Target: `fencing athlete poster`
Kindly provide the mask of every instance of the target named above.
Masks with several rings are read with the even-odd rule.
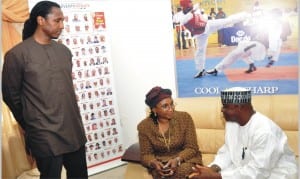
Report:
[[[220,0],[216,1],[198,0],[172,0],[172,14],[174,37],[174,41],[178,97],[188,97],[219,96],[221,90],[234,86],[239,86],[250,88],[255,95],[298,94],[298,8],[296,0],[289,0],[285,1],[277,0],[234,0],[230,1]]]
[[[117,107],[116,94],[114,87],[114,82],[110,47],[109,32],[106,22],[106,6],[105,2],[93,1],[77,1],[55,0],[60,5],[64,14],[64,29],[57,42],[63,43],[70,49],[73,55],[72,63],[73,63],[72,75],[74,87],[87,138],[86,149],[86,157],[88,168],[88,174],[91,175],[123,164],[120,159],[124,152],[122,136],[122,130]],[[30,8],[39,1],[30,1]]]

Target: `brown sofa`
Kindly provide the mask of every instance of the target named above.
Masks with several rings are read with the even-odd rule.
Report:
[[[202,153],[203,161],[205,165],[209,164],[213,159],[217,151],[224,142],[224,122],[221,111],[221,103],[219,97],[204,97],[202,98],[178,98],[174,99],[177,104],[176,110],[183,111],[187,111],[193,118],[196,128],[198,144]],[[298,95],[275,95],[273,96],[253,96],[252,101],[254,109],[266,115],[275,121],[287,134],[290,146],[298,159],[298,112],[299,110]],[[152,178],[147,172],[146,168],[139,164],[139,148],[137,143],[129,147],[124,154],[122,160],[124,161],[128,161],[127,170],[126,168],[125,178]]]

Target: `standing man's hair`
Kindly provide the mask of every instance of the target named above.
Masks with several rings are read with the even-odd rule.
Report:
[[[51,11],[52,7],[55,7],[60,8],[60,5],[54,2],[48,1],[40,1],[42,2],[38,2],[32,9],[30,13],[30,18],[25,21],[23,30],[22,35],[22,39],[24,40],[28,38],[33,35],[37,27],[37,17],[40,16],[44,18],[48,17],[47,16]]]

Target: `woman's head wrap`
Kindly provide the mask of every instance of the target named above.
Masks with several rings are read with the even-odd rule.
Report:
[[[146,94],[146,96],[145,103],[151,108],[155,107],[160,101],[166,98],[167,98],[171,97],[172,93],[173,92],[169,89],[164,89],[158,86],[154,87]]]

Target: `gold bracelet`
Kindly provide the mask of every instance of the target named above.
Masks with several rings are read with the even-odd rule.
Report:
[[[179,167],[181,164],[181,162],[180,157],[176,157],[175,160],[176,158],[177,164]]]
[[[158,159],[153,159],[151,160],[150,160],[148,165],[150,169],[151,168],[156,168],[151,164],[156,160]]]

